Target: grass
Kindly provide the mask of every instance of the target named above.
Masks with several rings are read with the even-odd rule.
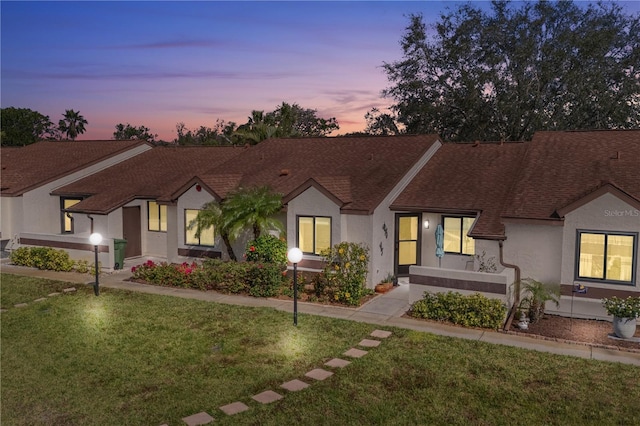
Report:
[[[324,424],[328,425],[497,424],[511,425],[548,424],[639,424],[638,407],[640,392],[638,367],[555,355],[392,328],[393,336],[328,379],[295,394],[279,389],[279,384],[296,378],[303,379],[304,373],[343,353],[378,327],[373,325],[301,314],[297,329],[291,325],[291,314],[265,308],[251,308],[105,289],[95,298],[90,287],[77,286],[79,292],[29,304],[26,308],[12,308],[1,314],[1,380],[2,425],[181,425],[181,418],[204,410],[213,415],[217,424],[249,425]],[[38,298],[70,284],[2,274],[2,305],[19,293]],[[270,388],[286,396],[282,400],[262,407],[249,397]],[[251,407],[249,411],[228,418],[216,407],[240,400]]]

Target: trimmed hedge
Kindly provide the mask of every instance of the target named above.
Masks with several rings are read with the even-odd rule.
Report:
[[[457,292],[435,293],[425,292],[423,298],[412,305],[409,314],[414,317],[449,322],[469,327],[476,327],[494,329],[500,328],[504,321],[507,310],[506,306],[498,299],[490,299],[478,293],[466,296]]]

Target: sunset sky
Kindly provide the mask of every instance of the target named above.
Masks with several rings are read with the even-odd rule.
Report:
[[[407,14],[421,12],[428,23],[436,22],[440,13],[458,3],[441,1],[391,2],[364,1],[360,2],[264,2],[246,1],[224,2],[109,1],[105,2],[12,2],[2,0],[1,6],[1,107],[31,108],[47,116],[56,124],[67,108],[79,111],[88,120],[87,131],[78,139],[111,139],[117,123],[144,125],[163,140],[170,141],[176,138],[176,124],[183,121],[189,129],[214,126],[216,119],[245,123],[252,109],[271,111],[284,101],[317,110],[320,117],[336,117],[340,126],[339,134],[364,130],[364,114],[374,106],[384,110],[392,101],[381,98],[380,92],[388,83],[381,65],[401,58],[400,39],[408,22]],[[621,2],[629,12],[638,13],[640,2]]]

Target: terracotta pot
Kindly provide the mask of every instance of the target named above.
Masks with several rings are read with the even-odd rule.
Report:
[[[382,284],[377,284],[375,287],[375,292],[378,293],[385,293],[389,291],[393,288],[393,283],[380,283]]]
[[[615,335],[620,338],[627,339],[631,338],[635,335],[636,327],[636,318],[622,318],[614,316],[613,321],[613,330]]]

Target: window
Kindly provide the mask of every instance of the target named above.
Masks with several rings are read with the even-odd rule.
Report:
[[[579,231],[577,237],[576,273],[578,279],[584,279],[594,281],[603,281],[627,284],[633,284],[635,267],[637,259],[636,242],[638,234],[594,231]]]
[[[61,198],[61,233],[74,233],[73,213],[70,213],[63,211],[82,201],[82,199],[78,198]]]
[[[444,251],[448,253],[454,253],[468,255],[475,255],[475,240],[467,235],[474,222],[475,218],[469,217],[450,217],[446,216],[443,218],[444,242]]]
[[[201,230],[199,238],[196,237],[196,228],[188,229],[189,224],[197,217],[199,210],[189,209],[185,209],[185,244],[190,245],[214,246],[214,228],[212,225],[210,228]]]
[[[148,231],[158,231],[167,232],[167,205],[160,205],[153,201],[149,201],[147,206],[148,208]]]
[[[303,253],[318,254],[323,250],[331,247],[331,217],[324,217],[298,216],[298,246]]]

